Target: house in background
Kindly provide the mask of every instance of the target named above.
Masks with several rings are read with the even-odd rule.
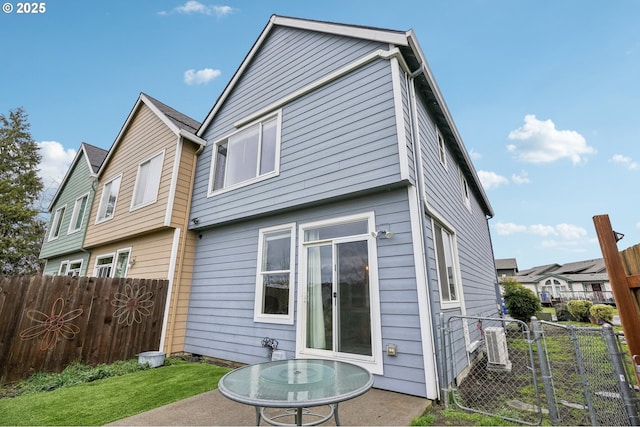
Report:
[[[163,337],[160,347],[169,353],[182,350],[195,236],[187,227],[194,172],[197,154],[205,142],[194,134],[200,123],[143,93],[138,98],[99,171],[95,197],[83,247],[91,251],[87,275],[97,277],[120,277],[170,280]]]
[[[86,143],[82,143],[66,174],[51,201],[48,211],[50,215],[49,225],[46,232],[40,254],[40,258],[46,262],[42,274],[49,275],[86,275],[88,267],[89,252],[82,248],[97,183],[97,174],[100,166],[107,155],[107,151]]]
[[[552,264],[534,267],[530,269],[520,271],[515,275],[514,279],[533,291],[540,299],[543,304],[548,305],[558,302],[564,302],[575,299],[589,300],[594,303],[615,304],[603,258],[568,263],[562,265]],[[498,265],[498,259],[495,264]]]
[[[289,358],[319,358],[348,361],[367,368],[375,375],[375,387],[435,399],[439,397],[439,369],[445,366],[437,328],[439,315],[492,315],[497,313],[497,284],[488,223],[492,209],[416,38],[414,33],[274,16],[272,17],[196,134],[207,142],[197,162],[189,229],[198,234],[184,346],[186,352],[244,363],[268,361],[270,351],[261,345],[265,337],[274,340]],[[480,336],[471,329],[456,344],[457,367],[468,365]],[[120,172],[109,165],[100,180],[106,183]]]
[[[497,276],[500,281],[506,278],[514,277],[518,273],[517,260],[514,258],[510,258],[506,259],[495,259],[496,270]]]

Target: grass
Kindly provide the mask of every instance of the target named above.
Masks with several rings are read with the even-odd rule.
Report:
[[[432,405],[432,407],[422,415],[413,419],[410,425],[414,426],[500,426],[518,425],[520,424],[510,423],[501,417],[484,415],[479,413],[469,413],[456,408],[455,406],[446,407],[439,405]]]
[[[142,370],[119,376],[114,376],[73,385],[67,385],[50,392],[28,392],[17,397],[0,399],[0,425],[102,425],[204,392],[215,389],[219,380],[229,369],[205,363],[193,363],[172,359],[167,365],[158,368]],[[75,378],[82,377],[78,373]]]

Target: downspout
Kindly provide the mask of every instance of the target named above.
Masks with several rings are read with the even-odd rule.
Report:
[[[426,193],[426,188],[424,180],[421,152],[420,132],[419,130],[417,108],[417,99],[415,89],[415,78],[419,76],[424,70],[422,63],[419,69],[407,76],[410,99],[409,107],[411,113],[412,135],[412,140],[414,155],[414,170],[416,171],[418,187],[419,217],[421,244],[421,256],[424,260],[426,281],[425,288],[428,304],[427,309],[433,331],[433,325],[437,325],[437,319],[433,316],[434,311],[433,302],[430,293],[430,286],[431,280],[427,254],[428,241],[425,231],[425,207],[427,206]],[[431,344],[434,351],[433,358],[433,362],[436,367],[436,384],[438,389],[435,394],[439,394],[447,386],[440,383],[443,377],[442,367],[438,364],[436,341],[433,333],[431,333]]]
[[[175,327],[175,318],[177,314],[177,305],[179,293],[182,283],[182,276],[184,264],[184,256],[187,242],[190,206],[192,201],[197,159],[206,146],[201,144],[194,153],[193,158],[193,162],[189,184],[189,189],[187,197],[187,205],[188,209],[185,213],[183,224],[183,229],[178,256],[178,266],[175,276],[174,284],[168,292],[169,303],[165,330],[162,336],[161,349],[166,349],[168,353],[173,346]],[[171,333],[167,339],[169,325],[171,328]]]

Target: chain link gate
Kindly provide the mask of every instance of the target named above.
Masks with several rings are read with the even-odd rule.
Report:
[[[532,331],[525,322],[505,318],[466,316],[451,316],[446,323],[441,321],[443,355],[447,365],[442,373],[445,384],[449,385],[454,404],[463,409],[498,417],[521,424],[538,425],[544,420],[555,425],[638,425],[638,394],[632,385],[635,381],[629,371],[625,357],[627,353],[620,348],[620,343],[610,327],[598,328],[569,327],[551,322],[532,321]]]

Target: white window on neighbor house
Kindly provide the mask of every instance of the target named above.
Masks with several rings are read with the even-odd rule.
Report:
[[[66,205],[61,207],[56,210],[52,221],[50,230],[49,235],[49,240],[54,240],[58,238],[61,230],[64,214],[66,209]]]
[[[218,192],[223,190],[240,186],[278,174],[279,167],[280,131],[281,116],[280,112],[245,127],[215,143],[213,150],[212,168],[209,189],[209,193]]]
[[[122,175],[119,175],[108,182],[104,184],[96,221],[96,223],[110,219],[114,216],[116,204],[120,186]]]
[[[295,257],[295,223],[280,226],[261,229],[259,233],[258,262],[257,270],[254,321],[259,322],[293,324],[293,297],[294,269],[292,264]]]
[[[129,248],[124,248],[118,250],[114,255],[114,253],[103,255],[97,257],[93,275],[96,277],[109,277],[116,278],[125,277],[128,269],[131,249]]]
[[[459,169],[460,182],[461,188],[461,194],[465,205],[470,211],[471,209],[471,199],[469,186],[467,181],[462,171],[462,169]]]
[[[459,306],[460,302],[459,295],[459,274],[457,258],[457,253],[454,234],[436,222],[434,222],[434,237],[439,286],[440,290],[440,300],[443,308]]]
[[[58,273],[59,275],[78,276],[80,275],[83,261],[81,260],[77,260],[73,261],[65,261],[61,263],[60,268]]]
[[[88,200],[89,195],[88,193],[76,199],[74,206],[70,223],[68,233],[72,233],[80,230],[82,226],[84,216],[86,211]]]
[[[164,150],[151,158],[146,160],[139,164],[131,207],[133,209],[148,205],[156,202],[161,178],[164,154]]]
[[[446,160],[446,152],[444,139],[439,129],[436,128],[437,139],[438,143],[438,148],[439,160],[442,165],[446,168],[447,165]]]

